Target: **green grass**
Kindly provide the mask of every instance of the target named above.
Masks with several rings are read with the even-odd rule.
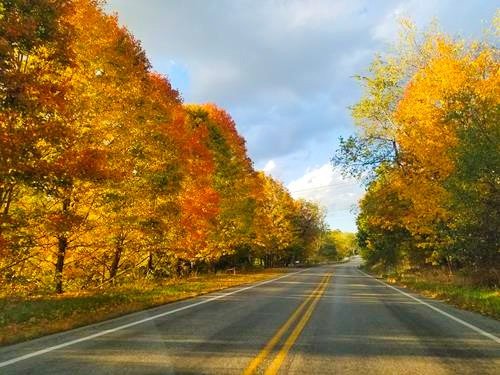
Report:
[[[464,282],[464,278],[452,277],[434,272],[423,272],[418,274],[404,274],[394,275],[386,278],[389,282],[404,286],[412,290],[419,292],[425,296],[442,300],[463,309],[476,312],[500,320],[500,290],[498,289],[480,287]]]
[[[162,282],[143,281],[134,284],[113,288],[108,290],[76,293],[66,293],[60,296],[54,295],[47,295],[24,297],[8,295],[0,296],[0,345],[6,345],[73,328],[101,321],[128,313],[234,286],[276,277],[281,271],[277,269],[231,275],[226,274],[206,275]]]

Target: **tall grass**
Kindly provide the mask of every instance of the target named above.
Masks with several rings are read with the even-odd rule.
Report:
[[[428,297],[440,299],[461,308],[468,310],[477,312],[500,320],[500,290],[497,288],[489,288],[478,286],[471,279],[468,275],[458,274],[451,275],[441,270],[433,269],[428,270],[400,273],[391,275],[386,278],[393,283],[402,284],[411,289],[419,292]]]

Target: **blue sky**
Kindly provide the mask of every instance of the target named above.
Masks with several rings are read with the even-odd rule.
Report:
[[[226,109],[233,117],[241,134],[245,137],[249,153],[257,169],[262,169],[284,182],[294,196],[316,200],[327,209],[327,219],[331,227],[354,232],[356,204],[364,191],[356,181],[345,179],[329,165],[329,160],[337,146],[339,136],[346,136],[356,132],[347,108],[358,100],[361,91],[351,76],[365,71],[375,53],[386,51],[397,36],[399,18],[409,16],[420,28],[424,28],[434,19],[438,20],[443,30],[453,35],[467,38],[479,36],[489,23],[498,7],[498,1],[432,0],[354,0],[344,1],[322,0],[308,1],[280,0],[108,0],[107,10],[118,14],[120,21],[140,40],[155,70],[167,75],[186,102],[213,102]]]

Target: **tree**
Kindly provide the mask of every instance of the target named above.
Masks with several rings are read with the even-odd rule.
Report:
[[[325,216],[323,210],[315,203],[300,199],[295,201],[295,208],[291,219],[293,227],[294,240],[289,250],[289,258],[286,263],[292,263],[296,261],[304,262],[305,260],[314,258],[320,250],[323,233],[326,231]]]
[[[247,155],[244,141],[237,132],[235,123],[227,113],[212,104],[204,105],[190,105],[186,106],[189,122],[203,134],[203,139],[211,154],[214,170],[211,183],[218,195],[219,199],[218,203],[219,209],[215,225],[209,239],[210,254],[206,254],[205,260],[216,261],[221,257],[234,254],[238,247],[249,244],[254,215],[257,187],[257,179],[251,162]]]
[[[494,47],[484,44],[473,44],[469,45],[444,38],[437,38],[435,44],[436,52],[426,65],[417,72],[408,86],[397,112],[400,124],[399,138],[412,172],[400,177],[405,186],[403,192],[412,202],[419,216],[407,227],[415,234],[431,232],[435,235],[430,244],[435,250],[437,256],[450,262],[457,261],[463,266],[467,265],[477,270],[498,262],[498,240],[496,235],[498,227],[498,187],[496,171],[498,164],[498,146],[492,137],[498,137],[498,55]],[[476,238],[473,243],[466,238]]]
[[[294,212],[294,203],[290,195],[281,184],[263,173],[259,173],[258,176],[262,185],[262,192],[257,201],[256,215],[254,224],[255,238],[253,242],[253,251],[254,257],[261,259],[266,267],[272,266],[286,257],[286,249],[292,245],[294,240],[292,217]]]
[[[182,100],[167,78],[153,71],[139,42],[125,28],[120,27],[116,16],[105,14],[100,0],[0,0],[0,282],[9,284],[15,292],[23,288],[30,292],[49,289],[57,292],[106,286],[123,280],[150,277],[160,278],[180,275],[187,271],[220,265],[256,255],[265,258],[267,265],[287,263],[292,259],[308,257],[317,250],[322,223],[321,210],[310,203],[294,201],[281,184],[255,172],[235,123],[225,111],[212,104],[183,106]]]
[[[439,32],[433,31],[426,33],[410,54],[400,49],[394,61],[402,61],[399,65],[390,64],[389,59],[367,80],[366,95],[354,108],[353,116],[361,116],[361,139],[354,139],[342,145],[340,164],[357,159],[367,161],[366,165],[372,165],[367,192],[361,203],[358,238],[368,262],[390,267],[422,267],[428,264],[438,265],[447,264],[450,273],[456,267],[485,275],[484,271],[492,265],[497,269],[498,259],[498,175],[498,145],[492,140],[498,138],[498,53],[494,47],[486,42],[466,42],[453,39]],[[377,143],[370,149],[371,141],[379,139],[380,133],[389,134],[395,143],[393,160],[385,158],[384,147]],[[482,278],[486,282],[498,282],[498,276],[494,271]],[[393,71],[397,79],[377,83],[379,78],[391,77]],[[381,114],[387,114],[390,126],[385,126]],[[379,67],[379,57],[374,65]],[[405,40],[417,40],[414,36]]]
[[[73,63],[74,54],[68,43],[73,34],[72,27],[63,18],[73,11],[72,4],[62,1],[48,1],[44,0],[30,1],[17,0],[0,2],[0,250],[6,243],[6,231],[10,231],[10,236],[21,229],[22,221],[9,215],[13,202],[19,196],[21,185],[32,185],[49,174],[46,167],[47,149],[58,145],[64,138],[64,119],[67,109],[65,95],[71,86],[66,71]],[[19,210],[18,215],[24,215]]]
[[[344,173],[369,182],[376,178],[378,168],[396,166],[404,169],[404,160],[402,160],[397,132],[399,127],[398,120],[394,117],[397,107],[404,94],[405,87],[418,69],[425,65],[428,60],[436,53],[435,40],[443,35],[435,24],[431,25],[430,29],[420,35],[415,26],[409,19],[400,19],[401,31],[397,42],[392,51],[384,55],[377,54],[369,67],[366,75],[358,75],[354,77],[364,89],[361,99],[350,108],[352,116],[358,128],[358,133],[345,139],[341,137],[339,147],[332,159],[333,166],[339,166]]]

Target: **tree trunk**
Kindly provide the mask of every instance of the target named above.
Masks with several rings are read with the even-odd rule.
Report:
[[[15,185],[13,184],[9,184],[1,189],[0,192],[0,197],[1,199],[0,204],[2,208],[2,215],[6,218],[8,215],[11,203],[14,196],[14,189]]]
[[[151,252],[149,252],[149,256],[148,261],[146,274],[149,274],[153,272],[153,253]]]
[[[452,260],[451,256],[447,256],[446,258],[448,267],[449,275],[449,277],[452,277],[453,275],[452,264]]]
[[[124,237],[123,235],[119,235],[116,241],[116,244],[113,258],[112,263],[110,269],[110,274],[109,278],[112,279],[116,276],[119,266],[119,264],[121,257],[123,251]]]
[[[55,270],[55,291],[59,294],[63,293],[63,272],[65,257],[68,245],[68,241],[67,234],[65,232],[58,234],[58,249],[56,265]],[[67,214],[70,204],[70,198],[64,198],[62,205],[62,213]]]
[[[14,191],[15,185],[10,183],[9,185],[5,185],[0,188],[0,234],[2,233],[2,229],[3,225],[2,224],[7,221],[8,216],[11,203],[13,199],[15,190]]]

